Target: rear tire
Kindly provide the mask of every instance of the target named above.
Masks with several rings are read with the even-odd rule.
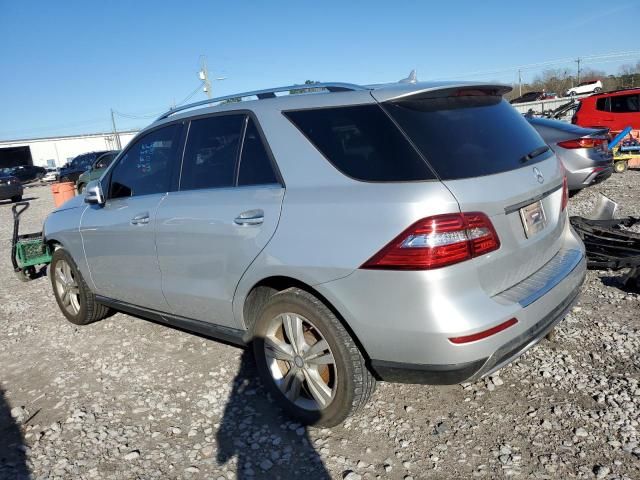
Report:
[[[614,171],[617,173],[621,173],[625,172],[628,168],[628,162],[626,161],[617,161],[615,162],[614,163]]]
[[[280,405],[288,414],[303,424],[329,427],[339,424],[349,416],[363,408],[375,389],[376,381],[365,365],[365,360],[353,339],[332,311],[314,295],[297,288],[290,288],[272,296],[263,307],[256,322],[253,333],[253,346],[257,367],[263,382]]]
[[[598,93],[602,91],[602,89],[598,87],[597,86],[594,90],[594,93]]]
[[[96,302],[94,293],[88,287],[71,256],[64,248],[58,248],[54,252],[49,270],[55,298],[61,311],[70,322],[79,325],[85,325],[102,319],[108,316],[111,312],[109,308]]]
[[[84,184],[81,183],[77,185],[77,190],[78,194],[81,194],[84,188]]]
[[[11,202],[16,203],[21,201],[23,196],[22,195],[19,195],[11,197]]]

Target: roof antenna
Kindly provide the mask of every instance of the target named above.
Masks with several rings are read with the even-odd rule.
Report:
[[[413,84],[417,83],[417,74],[415,69],[412,69],[408,77],[402,79],[397,83],[409,83]]]

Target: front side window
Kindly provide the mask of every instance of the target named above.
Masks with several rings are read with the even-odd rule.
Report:
[[[241,114],[208,117],[191,121],[182,166],[182,170],[180,182],[180,190],[186,190],[229,187],[234,186],[236,164],[239,152],[240,142],[246,116]]]
[[[166,192],[170,189],[171,173],[176,157],[177,146],[179,142],[182,128],[181,124],[175,124],[153,131],[136,141],[126,152],[114,168],[111,177],[110,198],[114,198],[145,195]]]
[[[632,113],[639,112],[640,108],[638,100],[639,99],[638,95],[632,94],[634,95],[619,95],[611,97],[611,112],[618,113]]]
[[[238,178],[238,185],[243,186],[279,183],[264,144],[260,136],[255,123],[253,119],[249,118],[244,138],[240,162]]]
[[[106,168],[110,165],[117,155],[117,153],[112,153],[108,154],[105,154],[100,157],[96,160],[96,162],[94,165],[94,169],[104,169]]]

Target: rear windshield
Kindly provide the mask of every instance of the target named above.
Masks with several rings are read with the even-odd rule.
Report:
[[[349,177],[364,181],[387,182],[431,180],[435,178],[429,167],[390,119],[377,104],[325,108],[283,112],[286,117],[295,124],[310,141],[327,159],[335,167]]]
[[[445,96],[402,101],[383,104],[385,108],[404,130],[442,180],[453,180],[495,174],[523,167],[522,158],[536,149],[545,145],[540,136],[514,108],[500,96],[490,95],[469,95],[467,96]],[[550,151],[527,161],[527,166],[537,163],[553,155]]]

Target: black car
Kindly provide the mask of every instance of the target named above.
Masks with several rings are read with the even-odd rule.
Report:
[[[83,154],[76,157],[63,167],[61,169],[59,173],[59,180],[62,182],[77,182],[77,181],[81,174],[90,169],[99,156],[109,151],[97,151]]]
[[[545,98],[545,93],[540,91],[534,91],[532,92],[528,92],[519,97],[516,98],[510,101],[511,104],[523,103],[537,101],[535,100],[540,100]]]
[[[46,168],[30,165],[22,165],[10,169],[10,174],[20,180],[20,182],[25,183],[42,178],[46,173]]]

